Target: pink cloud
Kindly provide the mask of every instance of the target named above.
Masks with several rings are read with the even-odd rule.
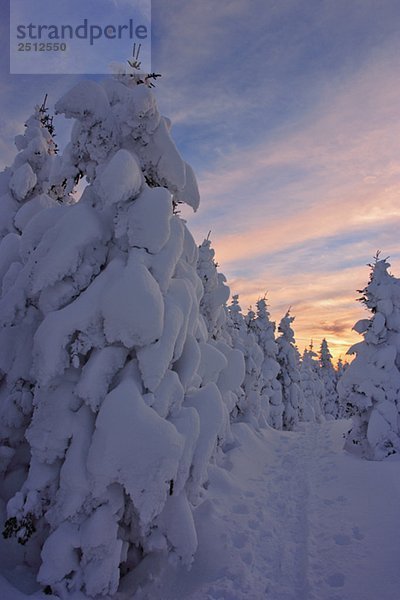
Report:
[[[354,322],[366,314],[355,300],[357,288],[363,288],[369,276],[365,265],[379,247],[387,255],[399,255],[398,233],[393,225],[400,222],[399,186],[400,180],[400,123],[398,116],[399,81],[393,78],[396,56],[390,48],[371,58],[358,73],[347,80],[328,82],[311,113],[295,126],[283,128],[271,138],[249,150],[236,150],[221,158],[212,170],[200,174],[200,187],[202,194],[202,211],[194,218],[189,217],[189,224],[200,239],[208,214],[217,258],[229,280],[232,290],[240,293],[244,309],[267,291],[274,317],[278,320],[289,305],[293,305],[299,347],[306,345],[312,337],[319,341],[326,336],[334,347],[335,355],[344,354],[349,346],[361,338],[350,330]],[[305,261],[299,265],[298,255],[314,246],[318,254],[310,265]],[[324,241],[330,238],[338,243],[329,245],[329,256],[324,257]],[[272,262],[279,252],[285,253],[281,264]],[[400,275],[400,262],[393,260],[393,270]],[[357,267],[342,268],[349,257]],[[271,186],[270,181],[278,168],[280,177]],[[346,246],[341,247],[340,238],[346,238]],[[289,176],[299,172],[298,178]]]

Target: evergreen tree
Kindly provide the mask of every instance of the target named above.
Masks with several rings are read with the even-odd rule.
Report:
[[[346,413],[352,417],[352,429],[348,432],[345,448],[370,460],[380,460],[400,450],[400,441],[398,401],[400,390],[399,351],[400,343],[400,281],[387,271],[390,266],[386,259],[381,260],[378,253],[372,265],[369,283],[362,291],[361,301],[373,314],[369,319],[362,319],[355,324],[354,330],[363,335],[364,340],[353,346],[348,352],[356,356],[340,379],[338,386],[341,401],[346,404]]]
[[[278,331],[280,334],[277,339],[278,351],[277,359],[280,365],[280,371],[278,378],[282,387],[282,396],[284,408],[283,417],[283,428],[287,430],[293,430],[299,422],[301,413],[303,409],[304,398],[301,392],[300,383],[300,377],[294,333],[291,325],[295,318],[288,311],[279,324]]]
[[[226,284],[226,280],[225,276],[217,271],[217,265],[214,260],[215,252],[211,246],[211,242],[207,237],[199,247],[199,255],[197,267],[197,272],[203,284],[204,292],[200,304],[200,311],[204,318],[210,338],[216,339],[222,336],[222,331],[226,321],[226,314],[224,308],[230,296],[230,289]]]
[[[301,388],[304,398],[304,406],[300,416],[300,420],[305,421],[320,421],[322,416],[321,405],[321,382],[318,375],[315,358],[316,356],[311,342],[309,349],[305,349],[303,353],[300,370]]]
[[[323,412],[326,417],[332,419],[337,419],[339,414],[339,402],[337,390],[337,375],[332,362],[332,357],[326,339],[323,339],[321,344],[319,357],[320,365],[320,374],[324,387],[324,399]]]
[[[336,369],[337,379],[340,379],[349,365],[347,361],[343,362],[342,358],[340,357],[339,356]]]
[[[231,337],[233,348],[240,351],[244,355],[245,374],[242,386],[243,393],[238,396],[237,413],[236,418],[250,422],[253,426],[257,427],[264,422],[265,416],[262,412],[261,407],[261,398],[260,391],[262,386],[261,381],[261,375],[262,353],[257,343],[254,335],[249,326],[251,321],[254,317],[254,313],[250,312],[246,319],[242,314],[238,295],[233,295],[231,303],[228,308],[228,312],[229,318],[227,323],[228,331]]]
[[[87,597],[115,594],[121,574],[134,569],[150,552],[164,552],[189,564],[198,544],[191,506],[198,501],[207,478],[207,467],[226,428],[224,404],[216,382],[227,363],[224,354],[208,342],[208,334],[198,308],[204,289],[196,272],[198,250],[184,222],[173,213],[173,202],[184,201],[197,209],[198,193],[191,172],[181,159],[170,136],[168,122],[159,114],[150,89],[122,77],[100,85],[92,81],[80,82],[56,104],[57,111],[76,120],[64,161],[85,174],[89,183],[78,203],[40,212],[21,236],[22,257],[21,270],[0,301],[2,332],[18,331],[18,343],[1,350],[1,369],[15,380],[19,398],[11,398],[7,389],[2,389],[0,423],[0,456],[5,459],[2,494],[7,503],[8,520],[3,534],[31,547],[39,563],[38,581],[62,597],[81,592]],[[24,438],[28,445],[29,470],[19,474],[16,494],[17,446]]]
[[[24,134],[16,136],[15,143],[18,152],[11,167],[6,168],[0,175],[0,237],[2,238],[10,233],[20,233],[37,212],[53,204],[48,195],[52,171],[55,167],[57,147],[53,139],[54,129],[44,103],[40,106],[36,106],[34,112],[26,122]],[[9,238],[6,245],[12,245]],[[2,255],[7,251],[3,250]]]
[[[258,343],[256,334],[254,330],[255,319],[256,315],[250,307],[245,318],[245,322],[247,327],[245,362],[246,371],[243,386],[248,403],[257,419],[257,425],[265,425],[267,422],[267,418],[269,410],[269,405],[268,398],[261,393],[265,385],[262,374],[262,367],[264,356],[262,351]]]
[[[25,435],[32,413],[32,393],[34,382],[31,371],[33,337],[41,318],[41,312],[38,306],[28,301],[23,280],[27,283],[30,275],[24,271],[24,266],[33,248],[40,240],[49,224],[60,216],[62,210],[47,194],[57,148],[53,140],[54,130],[44,101],[41,106],[36,106],[34,113],[26,122],[24,134],[14,138],[18,153],[11,167],[6,168],[0,175],[1,198],[0,223],[0,269],[3,318],[0,334],[0,472],[2,476],[1,488],[8,490],[6,497],[12,496],[26,475],[30,458],[28,445]],[[12,317],[14,309],[24,314],[24,319]],[[35,230],[35,224],[41,219],[44,227]],[[6,313],[11,314],[10,321]]]
[[[277,378],[280,370],[279,364],[277,360],[278,347],[275,340],[275,323],[270,320],[270,316],[265,298],[257,300],[257,315],[251,324],[258,343],[263,353],[263,361],[261,366],[262,382],[262,387],[260,391],[263,406],[268,407],[268,422],[274,429],[282,429],[282,417],[283,413],[282,392],[281,385]]]
[[[348,361],[343,361],[341,357],[339,357],[336,368],[336,382],[337,380],[336,386],[338,397],[338,418],[341,419],[348,417],[346,414],[346,406],[343,401],[343,400],[339,395],[338,390],[338,386],[339,382],[349,365]]]
[[[203,284],[204,291],[200,303],[200,313],[203,318],[208,334],[208,343],[218,349],[226,358],[226,364],[219,374],[217,385],[221,392],[225,408],[225,427],[223,436],[225,441],[231,441],[231,437],[229,425],[231,418],[236,418],[239,403],[239,399],[243,397],[242,385],[245,375],[245,369],[244,356],[241,350],[232,347],[232,339],[228,329],[227,322],[229,318],[226,308],[226,302],[229,298],[230,292],[225,276],[217,271],[217,265],[214,259],[215,253],[211,246],[211,242],[208,238],[199,246],[199,255],[197,265],[197,272]]]

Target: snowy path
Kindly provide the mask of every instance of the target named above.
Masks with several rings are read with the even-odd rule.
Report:
[[[208,492],[215,508],[207,500],[197,511],[196,518],[200,534],[199,549],[191,572],[165,567],[150,586],[146,586],[133,597],[139,600],[400,600],[400,460],[394,460],[381,463],[363,462],[344,453],[342,435],[349,424],[342,422],[329,422],[322,425],[308,425],[299,433],[266,432],[257,437],[243,424],[235,428],[239,443],[228,455],[226,473],[216,468],[212,473]]]

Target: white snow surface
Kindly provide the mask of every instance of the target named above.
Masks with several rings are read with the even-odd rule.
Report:
[[[112,158],[101,173],[99,179],[98,193],[105,203],[113,204],[135,198],[140,191],[143,181],[143,177],[138,163],[129,151],[120,149]]]
[[[93,480],[93,485],[106,489],[111,483],[120,483],[131,497],[137,510],[141,526],[146,525],[161,512],[167,496],[170,480],[175,479],[183,447],[183,440],[174,427],[146,405],[134,381],[127,378],[105,398],[96,421],[96,428],[88,457],[88,471]],[[131,460],[136,456],[142,456],[141,462]]]
[[[168,562],[162,553],[153,553],[135,570],[122,579],[119,592],[110,598],[120,600],[397,600],[400,587],[399,552],[400,460],[392,457],[383,462],[361,460],[343,451],[343,433],[349,428],[349,421],[329,421],[322,424],[306,423],[297,432],[285,432],[268,429],[256,433],[245,423],[233,425],[234,445],[225,456],[223,466],[210,466],[207,497],[193,512],[199,544],[191,570]],[[17,553],[23,550],[16,544],[0,540],[2,575],[0,582],[0,597],[6,600],[42,600],[55,597],[38,592],[27,571],[12,566]],[[182,505],[178,513],[185,516],[185,498],[173,495],[174,502]],[[133,444],[148,443],[144,429]],[[171,540],[179,536],[179,523],[174,524]],[[193,544],[195,533],[192,528],[192,538],[186,537],[187,546]],[[84,595],[76,594],[72,600],[84,600]],[[171,528],[175,522],[167,520],[165,526]],[[168,516],[167,506],[163,519]],[[129,421],[123,427],[129,429]]]
[[[14,194],[17,200],[22,201],[33,189],[37,183],[37,179],[36,175],[28,163],[23,163],[19,168],[15,170],[10,180],[10,188]]]
[[[164,188],[147,188],[135,201],[129,208],[127,217],[128,225],[128,239],[131,246],[145,249],[152,254],[156,254],[165,246],[170,236],[170,220],[172,216],[172,203],[170,193]]]
[[[225,458],[225,469],[211,467],[207,499],[195,509],[195,519],[200,543],[191,571],[173,567],[154,558],[141,573],[140,588],[133,595],[129,592],[121,595],[121,600],[306,600],[392,600],[399,597],[400,574],[398,554],[400,549],[398,504],[400,499],[400,461],[395,459],[380,463],[357,460],[342,450],[344,432],[349,426],[349,421],[330,421],[319,425],[314,423],[306,424],[298,432],[281,432],[270,430],[255,434],[246,423],[233,425],[235,445]],[[151,568],[158,572],[152,582],[145,582]],[[123,591],[133,584],[133,575],[122,584]]]
[[[76,118],[89,116],[97,119],[101,119],[107,114],[108,108],[108,101],[106,93],[103,87],[93,81],[85,80],[80,82],[65,94],[55,105],[56,113],[64,113],[69,118]]]

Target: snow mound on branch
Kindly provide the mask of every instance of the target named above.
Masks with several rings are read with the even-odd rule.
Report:
[[[228,363],[221,371],[218,378],[217,384],[221,392],[227,392],[233,390],[238,389],[243,382],[245,375],[245,362],[243,353],[237,349],[231,349],[225,342],[220,342],[215,345],[226,357]]]
[[[103,296],[105,290],[114,279],[114,274],[121,274],[120,263],[113,261],[74,302],[59,310],[50,312],[43,320],[36,332],[34,340],[34,368],[38,379],[43,385],[49,382],[52,378],[62,374],[71,364],[72,358],[68,348],[73,336],[82,332],[89,332],[93,335],[85,336],[85,343],[82,349],[88,351],[93,345],[104,344],[104,338],[95,333],[99,330],[102,317],[98,298]]]
[[[114,482],[120,483],[131,497],[139,517],[140,522],[143,527],[160,513],[164,505],[170,485],[170,481],[176,478],[184,444],[183,439],[172,424],[161,418],[145,404],[134,381],[127,379],[106,396],[96,420],[96,427],[88,458],[88,468],[95,489],[99,492]],[[140,461],[131,459],[140,456]]]
[[[196,212],[199,207],[200,201],[200,195],[198,187],[196,178],[194,172],[192,168],[188,163],[184,163],[185,165],[185,184],[182,190],[178,190],[175,197],[178,202],[186,203],[188,205]]]
[[[201,353],[201,360],[198,371],[204,383],[216,382],[222,370],[228,368],[228,362],[224,354],[215,347],[207,343],[200,343],[199,345]]]
[[[155,391],[160,384],[170,364],[180,358],[183,349],[179,341],[184,334],[187,327],[188,312],[187,307],[190,306],[190,299],[187,293],[182,293],[177,304],[173,295],[168,294],[165,299],[165,308],[164,329],[158,340],[154,343],[143,348],[138,349],[137,354],[139,366],[145,386],[151,391]]]
[[[184,344],[181,356],[179,358],[174,364],[174,368],[178,374],[183,386],[188,390],[193,382],[194,378],[198,378],[198,370],[201,358],[201,354],[197,340],[193,335],[189,333]]]
[[[11,177],[10,182],[10,188],[17,200],[20,201],[24,200],[28,195],[34,188],[37,182],[37,177],[31,167],[28,163],[23,163],[20,167],[16,169]]]
[[[1,240],[0,245],[0,278],[2,281],[4,277],[11,264],[14,262],[18,262],[20,258],[20,236],[13,233],[9,233]]]
[[[184,389],[176,371],[167,370],[159,385],[155,390],[154,393],[147,393],[145,399],[147,404],[153,408],[161,417],[165,418],[173,411],[178,411],[182,404],[184,397]]]
[[[120,269],[118,274],[106,290],[101,302],[101,309],[104,320],[104,329],[106,337],[109,343],[121,342],[128,348],[135,346],[145,346],[152,343],[162,335],[164,320],[164,302],[158,284],[145,266],[137,258],[136,254],[131,254],[127,266]]]
[[[88,361],[82,371],[81,377],[76,389],[77,395],[84,400],[95,410],[97,409],[107,392],[113,378],[119,370],[123,367],[128,353],[127,349],[120,347],[105,347],[105,348],[93,350]]]
[[[93,81],[86,80],[78,83],[59,100],[55,105],[56,114],[63,113],[68,118],[86,118],[89,116],[96,119],[102,119],[107,115],[109,108],[108,98],[103,87]]]
[[[50,210],[45,210],[34,216],[30,219],[22,233],[21,240],[21,257],[23,261],[27,261],[29,257],[39,244],[48,231],[50,236],[50,230],[55,224],[60,219],[66,214],[70,207],[59,205],[58,203]]]
[[[31,447],[32,455],[37,459],[43,463],[52,464],[58,458],[62,458],[68,445],[68,441],[72,434],[72,412],[69,410],[73,399],[73,385],[70,381],[53,387],[51,390],[42,390],[36,395],[37,410],[35,411],[31,426],[28,430],[27,437]]]
[[[32,275],[34,280],[33,291],[36,293],[69,275],[75,274],[81,264],[86,262],[89,253],[88,247],[94,252],[98,246],[100,253],[104,254],[103,244],[107,237],[107,232],[103,222],[96,212],[88,206],[79,203],[67,210],[63,218],[49,231],[45,233],[38,247],[32,269]],[[92,271],[89,261],[85,267],[85,271]],[[72,235],[75,244],[69,243]]]
[[[20,231],[24,231],[25,228],[32,219],[44,209],[53,208],[59,205],[55,201],[45,194],[41,194],[36,196],[26,203],[22,205],[16,214],[14,220],[15,225]]]
[[[168,241],[170,234],[170,220],[172,216],[172,200],[170,192],[164,188],[146,188],[128,209],[128,239],[131,246],[143,248],[153,254],[158,253]]]
[[[170,225],[171,231],[171,235],[168,241],[159,253],[155,257],[151,259],[149,269],[150,271],[157,281],[163,293],[167,290],[174,273],[178,261],[183,252],[184,238],[185,235],[183,223],[177,219],[171,219]]]
[[[181,559],[183,564],[190,565],[193,560],[193,556],[197,548],[198,540],[195,525],[193,519],[191,508],[185,493],[182,493],[177,496],[169,496],[166,503],[163,511],[157,521],[159,528],[166,536],[172,545],[175,553]]]
[[[218,434],[222,432],[224,417],[224,409],[220,391],[214,383],[208,383],[206,386],[190,394],[185,401],[185,406],[191,407],[195,408],[199,415],[200,421],[200,431],[198,440],[194,455],[191,478],[194,485],[194,490],[207,480],[207,473],[208,465],[215,449],[215,445]],[[195,503],[198,495],[194,493],[192,499]]]
[[[369,419],[367,431],[367,438],[371,447],[385,446],[385,441],[388,440],[395,439],[395,435],[393,433],[397,430],[398,414],[396,406],[391,402],[385,400],[376,405],[372,411]]]
[[[114,155],[101,173],[99,178],[98,193],[105,203],[112,204],[123,202],[136,197],[140,191],[143,181],[143,177],[141,171],[137,162],[129,151],[121,149]]]
[[[183,190],[186,182],[186,172],[185,165],[180,156],[175,144],[170,135],[165,119],[161,118],[160,122],[151,139],[148,156],[152,165],[156,165],[158,181],[160,185],[165,185],[172,191]]]
[[[7,233],[14,232],[14,216],[18,209],[20,205],[15,199],[9,191],[8,193],[1,195],[0,200],[1,209],[0,214],[0,236],[2,237],[6,235]]]

